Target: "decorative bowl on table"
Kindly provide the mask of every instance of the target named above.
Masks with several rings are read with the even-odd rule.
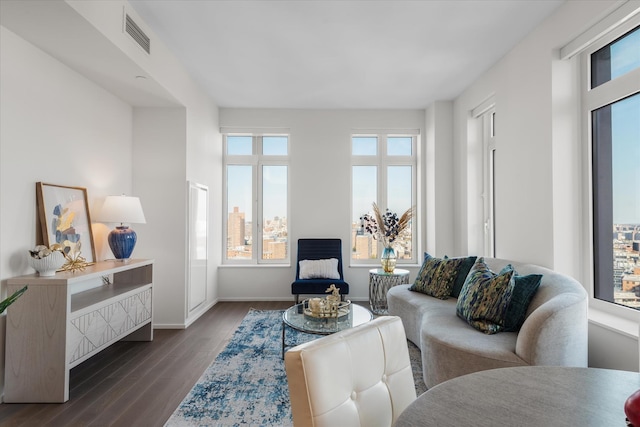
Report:
[[[31,256],[28,259],[29,265],[37,271],[39,275],[45,277],[50,276],[54,276],[57,270],[61,268],[65,261],[63,253],[57,250],[50,250],[44,246],[37,246],[34,250],[29,251]]]

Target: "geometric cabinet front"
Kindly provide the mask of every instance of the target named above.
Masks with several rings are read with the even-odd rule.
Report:
[[[149,320],[152,314],[152,289],[148,288],[136,294],[127,297],[100,308],[71,319],[67,337],[70,354],[70,358],[67,362],[71,367],[78,363],[82,362],[83,358],[106,344],[120,339],[141,324]]]

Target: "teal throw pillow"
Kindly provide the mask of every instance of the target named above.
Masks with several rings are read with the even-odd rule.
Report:
[[[467,275],[477,259],[476,255],[464,258],[458,258],[462,260],[458,270],[456,279],[455,279],[453,288],[450,295],[455,298],[459,297],[461,290],[465,282]]]
[[[443,259],[432,257],[425,253],[425,258],[414,283],[410,288],[410,290],[423,293],[441,299],[447,299],[451,293],[459,268],[462,263],[462,259]]]
[[[497,276],[486,264],[483,258],[479,258],[472,267],[466,279],[457,302],[456,309],[457,315],[466,321],[473,327],[487,334],[493,334],[504,330],[504,325],[507,308],[511,300],[514,285],[513,276],[515,271],[509,270]]]
[[[505,315],[504,331],[511,332],[515,332],[519,330],[524,322],[528,308],[541,283],[542,275],[538,274],[533,274],[522,276],[517,273],[509,263],[501,270],[500,274],[510,270],[514,270],[514,286],[512,296]]]

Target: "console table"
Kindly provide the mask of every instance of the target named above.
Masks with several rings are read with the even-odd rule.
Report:
[[[402,284],[409,284],[409,271],[407,270],[395,268],[393,272],[385,272],[382,268],[369,270],[369,299],[371,311],[375,314],[380,315],[388,314],[387,293],[391,287]]]
[[[7,309],[4,402],[66,402],[69,398],[69,370],[119,340],[148,341],[153,340],[152,309],[152,278],[153,260],[129,260],[128,262],[116,261],[99,262],[75,273],[59,272],[53,277],[40,277],[36,274],[7,279],[8,295],[28,284],[28,290],[12,305]]]

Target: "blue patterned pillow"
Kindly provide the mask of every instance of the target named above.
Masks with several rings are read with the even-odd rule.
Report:
[[[491,271],[485,263],[483,258],[479,258],[472,267],[466,279],[457,302],[456,309],[456,314],[475,328],[487,334],[492,334],[502,331],[504,327],[505,317],[509,303],[510,303],[514,285],[513,275],[514,271],[510,270],[498,275]]]
[[[517,271],[514,270],[512,265],[509,264],[500,271],[499,275],[509,270],[514,271],[514,287],[511,300],[508,306],[505,318],[504,331],[510,332],[519,330],[524,322],[527,310],[533,297],[540,286],[542,275],[538,274],[532,274],[524,276],[518,275]]]
[[[432,257],[425,253],[425,258],[414,283],[409,290],[420,292],[441,299],[447,299],[451,293],[461,265],[465,260],[461,258],[451,259],[443,259]]]

